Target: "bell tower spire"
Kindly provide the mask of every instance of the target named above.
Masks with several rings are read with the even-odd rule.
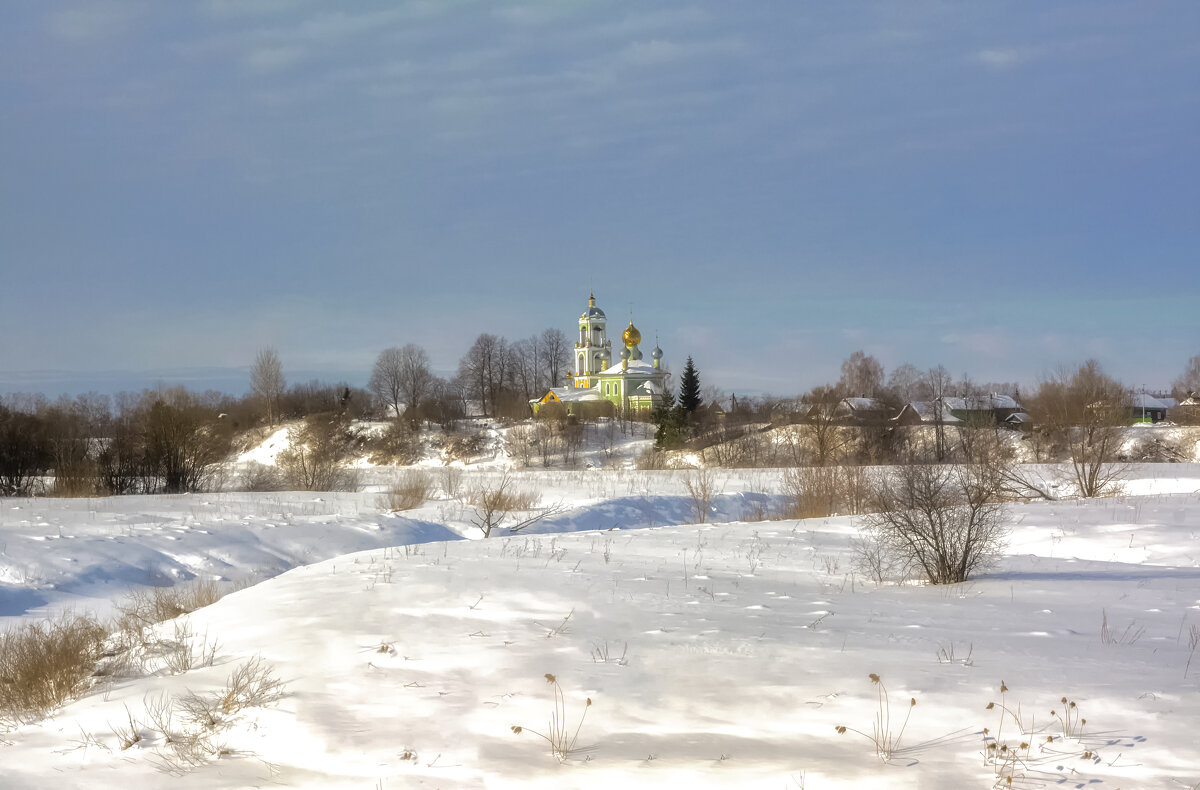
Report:
[[[607,337],[605,312],[596,306],[593,287],[589,285],[588,307],[580,316],[578,341],[575,345],[574,388],[589,388],[595,384],[591,377],[607,368],[611,358],[611,342]]]

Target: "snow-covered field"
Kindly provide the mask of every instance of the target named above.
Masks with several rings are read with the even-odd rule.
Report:
[[[779,505],[777,476],[767,471],[717,472],[719,495],[705,524],[696,524],[683,473],[618,471],[522,473],[520,482],[564,510],[522,534],[479,540],[469,508],[443,495],[404,515],[382,514],[375,494],[277,493],[0,501],[0,614],[10,624],[72,605],[101,611],[132,584],[168,584],[191,578],[265,579],[185,617],[195,639],[219,642],[213,665],[173,675],[152,661],[136,676],[106,683],[49,718],[0,735],[0,787],[544,787],[983,788],[998,780],[981,753],[1001,725],[1000,698],[1028,725],[1030,749],[1012,780],[1016,787],[1193,788],[1200,779],[1200,654],[1191,637],[1200,631],[1200,465],[1134,466],[1125,497],[1013,506],[1010,547],[996,566],[962,586],[873,585],[851,571],[854,518],[756,522]],[[162,732],[150,725],[147,704],[220,689],[234,668],[259,655],[286,685],[277,703],[245,709],[219,739],[224,751],[176,774]],[[890,760],[881,761],[869,739],[839,726],[870,733],[880,704],[873,672],[890,694],[891,735],[910,717]],[[569,736],[580,723],[575,751],[561,764],[534,731],[546,733],[556,703],[547,672],[556,677]],[[142,740],[123,751],[116,734],[132,715]],[[1063,696],[1086,723],[1061,732]],[[1002,742],[1020,743],[1011,717],[999,732]]]

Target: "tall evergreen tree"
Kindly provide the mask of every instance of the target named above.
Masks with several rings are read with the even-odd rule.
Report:
[[[699,375],[690,356],[689,355],[681,379],[679,397],[679,404],[689,415],[695,412],[701,404]]]

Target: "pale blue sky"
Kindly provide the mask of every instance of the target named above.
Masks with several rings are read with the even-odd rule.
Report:
[[[244,391],[240,373],[261,346],[275,346],[292,380],[318,375],[363,383],[380,349],[411,342],[426,346],[437,368],[450,371],[480,331],[518,339],[553,325],[571,333],[592,281],[599,304],[618,322],[632,306],[643,335],[658,336],[674,369],[692,354],[705,380],[729,390],[791,394],[837,377],[840,360],[862,347],[890,368],[906,361],[987,380],[1032,381],[1046,370],[1093,356],[1129,385],[1166,386],[1200,348],[1200,7],[1194,2],[860,3],[750,2],[316,2],[269,0],[39,2],[0,0],[0,392],[51,379],[28,371],[64,370],[67,390],[121,371],[122,385],[141,388],[173,368],[202,369],[217,388]]]

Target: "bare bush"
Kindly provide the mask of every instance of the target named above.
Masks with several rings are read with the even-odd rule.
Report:
[[[452,466],[444,466],[439,473],[439,486],[446,497],[453,499],[458,499],[462,490],[463,473],[460,468]]]
[[[354,438],[349,429],[349,421],[342,415],[327,413],[309,415],[302,427],[289,429],[289,448],[277,455],[277,462],[291,487],[303,490],[340,491],[357,489],[357,473],[345,465],[353,450]]]
[[[174,639],[163,643],[164,651],[163,655],[165,667],[172,674],[181,674],[197,667],[211,666],[215,658],[219,645],[215,640],[210,642],[206,633],[197,641],[187,621],[177,621],[174,625]]]
[[[875,541],[889,560],[920,571],[931,585],[964,582],[971,573],[989,561],[1006,542],[1005,507],[1001,500],[998,484],[985,467],[920,464],[910,462],[891,468],[879,476],[871,485],[870,514],[864,519],[868,529],[867,542]]]
[[[367,448],[371,462],[377,465],[410,465],[418,462],[424,453],[419,428],[410,420],[397,418],[391,421],[383,433],[367,440]]]
[[[235,714],[247,708],[265,706],[278,700],[282,695],[283,683],[274,674],[273,667],[260,657],[257,656],[241,664],[227,678],[226,687],[216,694],[221,711],[227,714]]]
[[[175,618],[216,602],[228,591],[215,581],[207,580],[197,580],[193,582],[167,587],[153,587],[133,590],[115,604],[121,629],[145,644],[151,627],[158,623]]]
[[[80,694],[90,686],[97,663],[102,656],[106,632],[104,627],[91,616],[66,614],[55,620],[25,623],[0,634],[0,720],[25,722],[39,719]]]
[[[449,436],[444,444],[443,454],[447,461],[460,461],[467,463],[476,460],[488,450],[488,442],[486,436],[479,432],[466,432]]]
[[[879,585],[889,582],[900,582],[906,580],[911,574],[911,557],[905,553],[898,553],[890,550],[889,545],[872,532],[852,541],[853,558],[851,567],[857,572],[867,577]]]
[[[506,469],[499,478],[481,483],[467,494],[466,501],[472,508],[471,523],[482,532],[485,538],[490,536],[493,531],[503,526],[510,532],[517,532],[535,523],[566,510],[561,503],[539,508],[540,493],[519,488],[514,478]]]
[[[286,486],[286,481],[281,470],[277,467],[259,463],[251,463],[246,465],[241,474],[240,481],[240,490],[248,492],[269,492],[285,490]]]
[[[636,468],[640,470],[662,470],[667,468],[666,459],[666,453],[653,446],[649,446],[643,450],[636,460]]]
[[[509,457],[515,460],[520,467],[524,468],[529,466],[537,440],[537,425],[521,425],[509,429],[504,439]]]
[[[789,500],[789,518],[810,518],[863,513],[868,493],[868,479],[865,470],[860,467],[827,467],[798,467],[785,470],[782,482],[783,489]]]
[[[183,722],[210,732],[216,732],[229,728],[240,712],[250,707],[263,707],[276,701],[282,696],[283,684],[274,674],[273,667],[257,656],[239,665],[228,677],[224,688],[205,694],[188,693],[177,701],[176,706]]]
[[[426,502],[431,496],[435,486],[429,474],[423,471],[415,470],[408,470],[402,474],[394,481],[386,492],[380,496],[380,505],[389,512],[405,511],[418,507]]]
[[[694,470],[690,470],[685,474],[684,482],[690,498],[693,515],[697,523],[705,523],[712,508],[713,501],[718,494],[716,476],[712,469],[704,467]]]

